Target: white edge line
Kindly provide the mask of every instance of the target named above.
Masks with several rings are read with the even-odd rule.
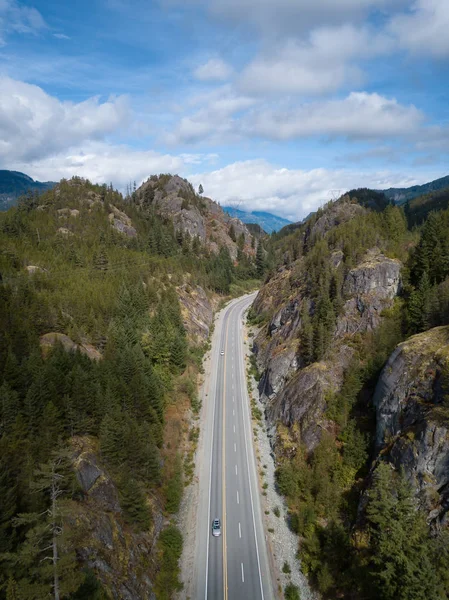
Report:
[[[264,600],[263,586],[262,582],[259,553],[258,546],[253,503],[252,485],[252,481],[250,473],[249,462],[248,442],[247,435],[246,419],[243,417],[244,430],[246,453],[249,484],[250,497],[254,531],[256,551],[259,574],[260,587],[262,600]],[[243,403],[246,407],[246,414],[249,420],[249,400],[248,393],[246,385],[242,387],[244,387],[244,395],[247,401]],[[239,352],[241,359],[240,364],[240,368],[244,364],[244,360],[242,352],[242,345],[240,342],[239,347]],[[243,373],[245,373],[245,369],[243,369]],[[242,570],[243,568],[243,562],[242,564]]]
[[[243,584],[245,580],[244,579],[244,570],[243,563],[241,563],[241,567],[242,579]]]

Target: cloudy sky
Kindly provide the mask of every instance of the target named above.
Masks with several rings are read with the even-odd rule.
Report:
[[[53,180],[78,174],[97,182],[111,182],[122,190],[130,180],[140,182],[154,172],[181,173],[224,205],[230,203],[249,210],[266,209],[295,221],[351,187],[409,186],[449,174],[449,0],[96,0],[69,2],[58,0],[0,0],[0,168],[20,170],[39,180]]]

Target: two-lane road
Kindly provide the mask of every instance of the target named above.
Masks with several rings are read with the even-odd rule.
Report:
[[[211,374],[205,409],[204,459],[200,473],[200,494],[198,511],[195,598],[208,600],[272,600],[273,596],[258,490],[255,459],[253,450],[250,413],[244,359],[242,321],[244,312],[254,299],[254,294],[231,302],[218,319],[212,342]],[[214,518],[220,518],[222,525],[221,537],[212,537],[211,525]]]

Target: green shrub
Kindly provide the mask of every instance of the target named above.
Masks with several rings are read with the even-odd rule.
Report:
[[[301,600],[299,591],[298,587],[291,583],[290,583],[285,587],[284,592],[284,596],[285,600]]]

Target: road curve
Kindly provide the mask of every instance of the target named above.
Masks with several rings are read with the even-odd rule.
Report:
[[[212,343],[210,372],[204,407],[204,441],[199,480],[199,498],[195,561],[195,598],[205,600],[273,600],[273,591],[263,527],[252,435],[244,356],[242,319],[245,311],[256,296],[252,294],[232,301],[221,313],[216,322]],[[212,520],[218,517],[222,521],[222,536],[212,537],[211,526]]]

